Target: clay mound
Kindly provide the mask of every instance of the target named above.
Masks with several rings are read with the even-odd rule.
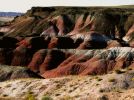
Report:
[[[38,51],[34,54],[32,59],[28,66],[31,70],[38,73],[39,72],[39,68],[40,66],[43,62],[47,53],[47,50],[43,49],[42,49]]]
[[[16,49],[2,49],[1,47],[0,54],[0,64],[5,64],[17,66],[27,66],[33,71],[45,77],[46,78],[51,77],[55,77],[67,75],[86,75],[101,74],[105,74],[109,72],[109,71],[116,70],[128,67],[133,68],[133,56],[134,58],[133,51],[134,51],[133,48],[127,47],[117,47],[101,50],[89,50],[69,49],[40,49],[40,45],[39,47],[34,47],[33,49],[34,43],[31,45],[31,48],[29,48],[23,45],[18,46]]]
[[[11,65],[16,66],[20,66],[18,65],[25,66],[28,64],[31,59],[30,60],[31,56],[29,50],[29,49],[23,46],[20,46],[16,48],[13,52],[13,56],[12,60]]]
[[[88,51],[82,50],[81,54],[77,54],[78,51],[76,49],[75,54],[69,57],[61,63],[58,67],[53,69],[49,71],[46,71],[42,76],[46,78],[55,77],[63,76],[68,75],[92,75],[101,74],[105,74],[113,70],[116,70],[128,67],[132,67],[133,63],[132,65],[133,53],[133,49],[131,48],[122,48],[122,51],[121,48],[110,48],[112,49],[104,50],[99,50],[101,51],[94,50]]]
[[[55,50],[51,50],[49,51],[48,52],[48,53],[44,60],[44,61],[39,68],[40,68],[40,72],[41,74],[48,70],[50,70],[56,68],[60,63],[66,59],[65,57],[65,53],[61,52],[63,51]]]
[[[0,74],[1,72],[0,77],[0,82],[12,79],[29,78],[41,78],[41,77],[30,70],[28,68],[24,67],[14,66],[0,65]]]
[[[133,56],[134,58],[133,51],[134,51],[133,48],[127,47],[116,47],[108,49],[100,50],[89,50],[69,49],[43,49],[35,50],[33,53],[33,49],[25,47],[26,46],[21,45],[14,49],[1,49],[0,52],[0,64],[5,64],[17,66],[28,66],[31,70],[32,71],[37,73],[43,76],[44,78],[55,77],[63,76],[68,75],[88,75],[101,74],[105,74],[113,70],[118,70],[124,68],[129,68],[127,67],[133,68]]]

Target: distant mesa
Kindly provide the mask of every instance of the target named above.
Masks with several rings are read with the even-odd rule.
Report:
[[[24,13],[12,12],[0,12],[0,17],[13,17],[20,16]]]

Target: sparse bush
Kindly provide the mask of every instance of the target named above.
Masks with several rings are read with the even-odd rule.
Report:
[[[26,95],[26,96],[25,100],[36,100],[35,96],[32,94],[33,93],[29,91]]]
[[[5,94],[4,93],[3,97],[7,97],[9,95]]]
[[[73,98],[67,95],[64,96],[64,97],[59,100],[73,100]]]
[[[127,71],[123,71],[118,69],[114,71],[117,73],[115,74],[121,74],[126,72]]]
[[[100,93],[104,92],[104,89],[100,89],[99,92],[102,92]]]
[[[133,81],[134,81],[134,78],[130,79]]]
[[[97,81],[101,81],[103,79],[99,78],[98,77]]]
[[[96,81],[101,81],[102,79],[98,77],[96,77],[94,78],[98,80]]]
[[[127,70],[132,70],[132,68],[128,67]]]
[[[117,80],[115,78],[111,78],[107,81],[111,82],[115,82]]]
[[[43,96],[41,100],[54,100],[49,96]]]
[[[107,96],[105,95],[103,95],[103,96],[98,99],[100,100],[109,100]]]
[[[96,86],[100,85],[101,84],[96,84]]]

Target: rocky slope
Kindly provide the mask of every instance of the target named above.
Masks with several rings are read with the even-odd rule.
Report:
[[[37,100],[35,99],[42,100],[133,100],[134,90],[134,71],[126,70],[122,70],[122,73],[115,72],[107,74],[108,75],[90,76],[71,76],[59,78],[45,79],[22,79],[11,81],[4,82],[0,83],[0,99],[3,100]]]

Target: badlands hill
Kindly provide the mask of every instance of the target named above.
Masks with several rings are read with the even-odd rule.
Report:
[[[109,40],[113,40],[117,39],[121,42],[122,40],[131,42],[130,45],[133,46],[133,41],[130,41],[133,39],[133,34],[134,28],[133,30],[134,24],[133,26],[134,20],[134,9],[132,8],[114,8],[92,7],[88,8],[80,7],[49,7],[51,8],[45,7],[33,7],[33,8],[27,11],[27,13],[19,17],[17,17],[11,22],[4,25],[6,26],[0,27],[0,32],[3,32],[4,37],[5,36],[9,36],[14,37],[19,36],[23,37],[30,36],[48,36],[52,37],[59,36],[67,36],[73,38],[80,38],[89,39],[90,36],[94,35],[93,33],[97,33],[95,35],[97,34],[98,35],[94,37],[102,38],[106,41]]]
[[[60,100],[84,100],[90,98],[90,100],[113,100],[110,98],[114,97],[118,100],[133,100],[132,92],[133,90],[133,79],[134,57],[134,7],[116,7],[114,8],[102,7],[39,7],[33,7],[24,14],[18,17],[15,17],[13,21],[6,23],[0,27],[0,71],[0,80],[3,81],[11,79],[17,79],[15,80],[0,83],[0,94],[1,98],[5,100],[10,98],[14,100],[22,99],[22,100],[26,98],[38,99],[40,100],[42,96],[50,96],[45,98]],[[101,77],[95,81],[91,82],[93,77]],[[105,91],[110,93],[103,95],[99,92],[104,92]],[[18,80],[17,78],[33,78],[31,79],[22,79]],[[46,78],[44,79],[33,79],[35,78]],[[81,89],[81,85],[84,90],[80,91]],[[114,79],[108,79],[114,76]],[[104,88],[104,90],[99,90],[100,88]],[[101,83],[97,83],[98,80]],[[89,90],[84,89],[88,88]],[[25,99],[28,100],[32,100],[30,99]]]
[[[107,34],[105,35],[112,37],[110,38],[119,37],[119,38],[125,35],[131,27],[133,23],[133,15],[134,9],[124,8],[125,9],[117,8],[112,8],[92,7],[88,8],[78,7],[53,7],[49,8],[45,7],[33,7],[33,8],[27,11],[27,13],[19,17],[16,17],[12,23],[11,24],[1,28],[1,32],[3,28],[7,28],[8,29],[3,32],[8,33],[7,36],[23,36],[34,35],[39,35],[42,33],[45,35],[50,35],[59,36],[76,34],[81,33],[85,34],[88,32],[93,31],[97,32],[101,34]],[[48,32],[49,30],[49,34]]]
[[[129,47],[116,47],[108,49],[98,50],[87,50],[67,49],[41,49],[35,52],[33,49],[30,49],[23,46],[20,46],[13,50],[7,49],[1,49],[0,54],[0,63],[14,66],[26,66],[32,71],[36,73],[45,78],[59,77],[63,76],[72,75],[97,75],[106,74],[114,70],[118,70],[126,68],[130,68],[133,69],[134,65],[133,61],[134,55],[134,49]]]

